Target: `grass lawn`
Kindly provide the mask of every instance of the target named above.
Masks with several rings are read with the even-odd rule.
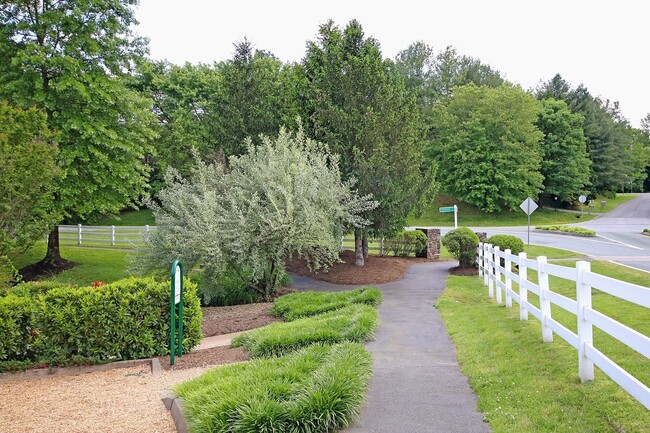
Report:
[[[553,343],[543,343],[541,339],[541,324],[531,315],[528,321],[519,321],[518,303],[513,302],[513,309],[507,309],[487,297],[487,289],[477,277],[452,277],[448,281],[446,290],[436,304],[454,341],[461,366],[479,397],[479,409],[484,413],[495,433],[502,432],[646,432],[650,423],[650,412],[597,368],[594,382],[580,384],[578,378],[577,351],[555,334]],[[594,308],[645,335],[650,335],[650,311],[594,289],[593,300]],[[594,327],[594,345],[646,385],[650,385],[650,361]],[[648,285],[647,274],[604,262],[593,262],[592,271],[635,283]],[[575,300],[575,283],[551,277],[550,286],[552,290]],[[552,307],[552,316],[575,333],[576,317],[558,307]],[[538,298],[529,292],[529,301],[538,307]],[[529,270],[529,278],[535,281],[535,273]],[[572,261],[559,263],[573,267]]]
[[[578,253],[561,249],[551,247],[536,245],[529,245],[531,246],[524,245],[524,251],[527,255],[528,258],[535,258],[539,256],[545,256],[549,259],[559,259],[576,258],[580,258],[585,257]]]
[[[438,207],[458,205],[458,226],[482,227],[501,226],[520,226],[527,225],[527,217],[522,210],[510,211],[504,211],[497,213],[486,213],[481,211],[474,206],[446,196],[438,196],[433,210],[428,211],[421,217],[410,217],[406,223],[410,226],[425,226],[452,227],[454,223],[454,213],[438,213]],[[577,214],[539,208],[531,216],[531,225],[567,224],[588,221],[596,216],[584,214],[577,218]],[[599,197],[594,200],[596,211],[600,210],[600,200],[608,201],[604,212],[611,211],[617,206],[637,196],[631,194],[619,195],[614,199]]]
[[[129,252],[78,247],[61,246],[61,254],[63,258],[78,263],[73,269],[67,270],[59,274],[43,280],[46,281],[54,281],[66,284],[83,286],[88,285],[94,281],[101,281],[109,283],[129,276],[127,258]],[[46,247],[45,242],[40,242],[25,253],[12,257],[15,267],[19,269],[30,264],[38,262],[45,256]]]

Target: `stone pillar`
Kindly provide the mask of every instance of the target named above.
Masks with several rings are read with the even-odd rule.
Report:
[[[485,241],[486,238],[487,240],[487,233],[485,232],[475,232],[479,239],[479,243],[480,241],[481,243]]]
[[[440,248],[441,250],[440,237],[441,239],[440,229],[430,229],[418,228],[417,230],[424,232],[427,236],[427,240],[426,247],[421,252],[416,255],[418,257],[425,257],[431,260],[440,258]]]

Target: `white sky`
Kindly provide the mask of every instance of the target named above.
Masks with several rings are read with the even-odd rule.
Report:
[[[439,51],[449,44],[455,46],[459,53],[475,57],[497,69],[508,79],[529,89],[559,73],[574,87],[583,82],[593,95],[620,102],[622,113],[635,127],[650,110],[650,87],[648,69],[648,43],[650,39],[650,2],[642,0],[536,0],[483,0],[409,1],[326,0],[319,2],[283,0],[268,1],[244,0],[223,2],[214,0],[142,0],[136,16],[140,23],[137,33],[150,39],[151,58],[159,60],[165,59],[173,63],[210,63],[232,57],[234,43],[246,37],[259,49],[270,51],[283,61],[300,61],[304,55],[307,40],[315,40],[319,25],[331,18],[342,28],[353,18],[359,20],[368,36],[376,38],[381,44],[384,56],[392,58],[415,41],[422,40]]]

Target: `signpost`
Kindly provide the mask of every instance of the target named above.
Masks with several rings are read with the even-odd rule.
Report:
[[[581,213],[584,212],[584,203],[586,202],[587,198],[585,195],[581,195],[580,197],[579,195],[579,201],[581,204]]]
[[[183,325],[183,297],[184,293],[183,280],[183,266],[181,260],[175,260],[171,267],[171,285],[170,302],[171,306],[170,331],[170,364],[174,365],[175,361],[174,356],[182,357]],[[178,329],[178,336],[176,330],[176,329]]]
[[[529,247],[530,245],[530,216],[538,207],[538,205],[529,197],[520,204],[520,208],[527,214],[528,218],[528,228],[527,243]]]
[[[440,207],[438,212],[443,213],[454,212],[454,228],[458,228],[457,221],[458,208],[457,205],[453,205],[455,206],[444,207]]]

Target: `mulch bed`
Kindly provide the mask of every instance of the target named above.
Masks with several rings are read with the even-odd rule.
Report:
[[[287,270],[292,273],[332,283],[349,285],[376,284],[391,282],[401,279],[410,265],[429,261],[425,258],[418,258],[410,257],[406,258],[370,255],[366,258],[364,267],[359,267],[354,264],[355,260],[354,251],[344,251],[339,255],[342,262],[333,264],[328,271],[319,271],[315,272],[310,270],[305,260],[294,258],[287,261]]]
[[[171,367],[169,356],[161,357],[159,359],[161,366],[164,370],[177,370],[201,367],[202,368],[245,361],[250,359],[246,351],[242,348],[232,348],[226,346],[197,351],[185,354],[181,357],[175,357],[175,364]]]
[[[450,273],[451,275],[462,276],[477,276],[478,274],[478,269],[473,267],[471,268],[463,268],[459,266],[451,269],[450,268]]]
[[[270,315],[269,311],[272,307],[272,303],[257,303],[255,304],[250,304],[220,307],[203,307],[203,317],[202,328],[204,336],[207,337],[243,331],[264,326],[276,322],[282,321],[281,319]]]

